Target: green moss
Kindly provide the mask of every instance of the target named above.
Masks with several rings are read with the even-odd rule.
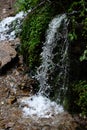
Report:
[[[69,90],[67,94],[67,97],[69,98],[66,98],[68,103],[67,104],[67,108],[71,111],[75,112],[79,112],[80,113],[84,116],[84,115],[87,116],[87,81],[80,81],[76,82],[72,84],[69,86]]]
[[[79,25],[79,28],[81,28],[81,33],[80,37],[83,37],[81,38],[86,39],[87,37],[87,20],[86,16],[87,12],[87,7],[86,0],[81,0],[79,1],[73,1],[71,5],[68,10],[69,13],[71,13],[73,14],[69,16],[71,27],[70,31],[69,36],[70,41],[77,40],[78,40],[78,36],[79,38],[78,34],[77,30],[76,30]],[[73,13],[71,12],[76,11]]]
[[[26,11],[32,8],[33,8],[38,5],[41,1],[39,0],[16,0],[15,5],[16,10],[17,12],[22,11]]]
[[[42,50],[41,48],[43,43],[45,40],[45,36],[44,36],[46,31],[48,27],[49,22],[57,12],[55,10],[57,9],[52,8],[52,4],[51,4],[47,2],[47,3],[44,4],[44,6],[42,6],[37,9],[33,12],[31,12],[25,20],[23,24],[23,27],[21,35],[21,43],[22,43],[21,47],[22,53],[24,56],[24,60],[30,68],[34,68],[34,67],[39,65],[40,61],[40,57],[39,55]]]

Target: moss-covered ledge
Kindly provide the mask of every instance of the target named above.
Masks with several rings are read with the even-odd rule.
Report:
[[[48,27],[48,25],[50,21],[55,15],[59,14],[59,10],[58,7],[59,7],[56,3],[52,3],[46,2],[46,3],[30,13],[24,21],[21,35],[21,50],[24,57],[24,60],[30,68],[34,68],[34,67],[39,65],[40,61],[40,52],[42,51],[41,47],[42,48],[43,43],[45,40],[45,33]]]

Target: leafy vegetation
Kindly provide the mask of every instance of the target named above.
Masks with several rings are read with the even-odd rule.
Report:
[[[69,16],[70,20],[70,26],[69,37],[70,41],[73,41],[73,43],[76,39],[78,42],[79,36],[81,40],[82,38],[81,42],[80,40],[81,43],[83,39],[84,46],[85,44],[86,46],[85,42],[86,44],[87,36],[87,4],[86,0],[79,0],[81,1],[76,1],[72,2],[72,3],[69,9],[68,8],[68,12],[72,15]],[[85,58],[87,59],[86,57],[85,57],[83,57],[83,59],[86,60],[84,59]],[[78,32],[81,31],[81,33]],[[82,59],[82,55],[81,57],[81,59]],[[79,27],[79,31],[78,29]],[[83,55],[84,56],[84,53]]]
[[[71,6],[68,11],[69,13],[74,12],[72,14],[74,15],[70,16],[72,27],[71,31],[69,35],[71,41],[72,40],[77,39],[77,35],[78,35],[76,31],[76,28],[79,24],[80,28],[82,25],[82,35],[80,35],[87,39],[87,20],[86,16],[87,12],[87,4],[85,0],[81,0],[76,2],[75,0],[71,5]]]
[[[84,50],[84,52],[80,57],[80,61],[87,60],[87,50]]]
[[[74,52],[74,59],[72,59],[72,62],[76,61],[75,62],[77,63],[78,62],[80,68],[82,64],[86,64],[87,63],[81,61],[86,61],[87,59],[87,47],[86,49],[87,43],[87,4],[86,0],[74,1],[76,0],[74,0],[71,5],[69,9],[68,8],[70,22],[69,29],[69,39],[72,46],[77,46],[75,47],[80,48],[79,54],[78,51],[77,53],[78,49],[75,51],[76,50],[72,50],[70,51]],[[85,77],[83,71],[82,73],[83,77],[78,77],[73,79],[77,79],[73,81],[71,79],[70,83],[71,82],[69,86],[67,94],[68,98],[67,97],[68,101],[66,99],[67,104],[67,108],[71,111],[76,112],[74,111],[82,113],[82,115],[86,115],[87,116],[87,86],[86,75]],[[78,71],[82,70],[79,68],[78,68],[77,71]],[[76,71],[76,70],[73,69],[73,71]],[[79,72],[79,73],[80,74],[82,72]],[[73,65],[72,67],[74,67]],[[85,67],[84,69],[86,69]],[[80,63],[81,62],[83,63]]]
[[[69,89],[69,90],[68,94],[73,95],[71,97],[69,96],[68,100],[68,104],[67,104],[69,108],[68,107],[69,110],[74,112],[78,112],[82,114],[83,117],[84,115],[87,116],[87,81],[81,81],[81,80],[78,82],[76,82],[72,84],[71,85]]]
[[[22,36],[21,34],[22,47],[21,45],[23,56],[24,54],[24,58],[27,64],[27,66],[28,64],[30,68],[35,67],[33,66],[38,65],[39,61],[39,57],[38,57],[41,51],[42,42],[42,38],[44,42],[44,34],[50,19],[50,12],[49,12],[50,10],[48,2],[47,4],[44,4],[46,5],[38,9],[34,12],[30,14],[29,15],[25,20],[23,25]]]
[[[29,11],[27,10],[34,8],[39,2],[40,4],[40,0],[16,0],[16,2],[15,6],[18,12],[21,11]]]

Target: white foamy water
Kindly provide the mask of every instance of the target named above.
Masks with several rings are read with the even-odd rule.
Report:
[[[12,17],[8,17],[3,19],[0,23],[0,41],[9,40],[14,40],[16,36],[16,35],[15,28],[16,28],[18,28],[19,29],[21,25],[22,20],[23,20],[26,15],[22,10],[21,13],[20,11],[17,15],[16,13],[16,16]],[[15,27],[14,29],[14,25]]]
[[[28,97],[21,99],[21,104],[23,108],[22,107],[23,113],[23,114],[26,118],[27,117],[29,116],[33,118],[34,116],[34,118],[37,117],[44,118],[42,117],[47,118],[48,118],[55,115],[55,114],[59,114],[59,113],[63,112],[63,107],[57,104],[55,104],[57,103],[49,100],[51,99],[44,97],[46,96],[42,96],[40,93],[39,95],[35,95],[31,97]]]

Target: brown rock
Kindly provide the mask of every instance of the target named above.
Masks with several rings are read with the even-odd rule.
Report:
[[[10,45],[5,42],[1,42],[3,43],[0,43],[0,69],[6,65],[7,63],[11,62],[11,60],[15,58],[17,55],[17,51],[16,53],[15,49],[13,49]]]
[[[8,129],[14,126],[14,122],[10,122],[6,124],[5,127],[7,129]]]
[[[14,15],[15,10],[13,4],[14,6],[14,4],[16,0],[0,0],[0,19],[2,19],[6,17]]]
[[[10,105],[16,102],[17,100],[15,96],[11,96],[7,99],[7,103]]]

